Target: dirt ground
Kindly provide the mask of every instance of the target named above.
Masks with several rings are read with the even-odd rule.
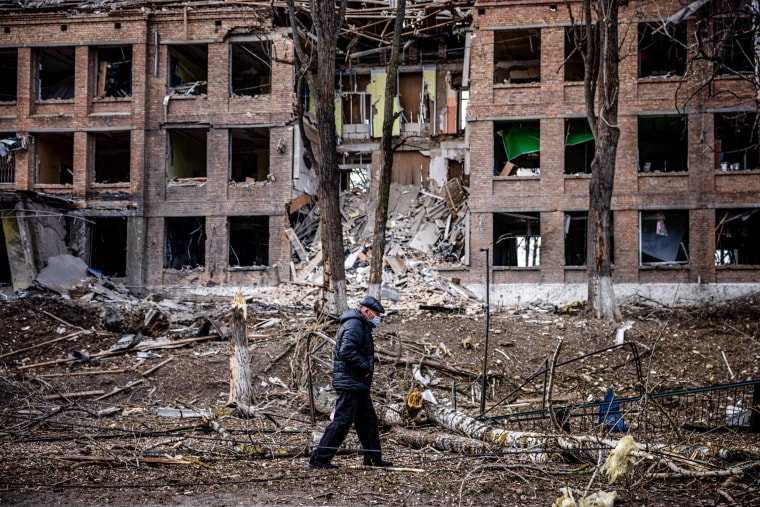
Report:
[[[760,436],[738,428],[703,426],[699,417],[690,417],[687,425],[663,410],[658,425],[646,426],[631,413],[625,417],[637,442],[687,447],[721,446],[743,452],[717,462],[694,458],[678,465],[692,474],[651,475],[667,470],[657,454],[637,459],[633,473],[610,486],[589,453],[550,452],[546,461],[531,459],[531,453],[494,447],[490,453],[467,454],[409,445],[396,428],[383,427],[383,453],[398,469],[382,470],[360,468],[361,457],[349,449],[336,455],[337,470],[311,471],[306,467],[313,436],[329,422],[319,403],[312,424],[308,390],[307,344],[318,349],[311,364],[314,394],[328,386],[331,348],[320,336],[333,337],[337,327],[330,319],[316,317],[308,300],[279,304],[276,296],[249,296],[247,310],[255,417],[239,418],[229,406],[229,339],[229,300],[171,300],[158,297],[112,301],[94,296],[66,298],[34,290],[24,297],[0,303],[0,505],[432,505],[489,505],[552,506],[564,486],[579,491],[616,491],[619,506],[760,505]],[[623,307],[626,346],[597,353],[614,345],[619,324],[589,320],[576,309],[529,305],[518,308],[492,308],[487,327],[483,307],[454,308],[388,304],[389,313],[375,333],[378,356],[373,395],[378,410],[402,401],[411,387],[428,388],[439,404],[478,416],[485,343],[488,338],[486,404],[489,423],[513,430],[553,432],[551,421],[541,412],[546,376],[535,372],[550,371],[553,404],[599,402],[609,388],[620,398],[728,384],[742,384],[760,378],[759,295],[725,303],[689,308],[669,308],[647,302]],[[569,419],[570,434],[594,432],[588,416]],[[427,435],[446,431],[424,423],[410,430]],[[518,421],[509,415],[533,410],[539,416]],[[717,473],[730,467],[740,467],[742,472]],[[414,373],[424,357],[429,365]],[[727,403],[742,404],[730,393]],[[557,368],[549,368],[556,353]]]

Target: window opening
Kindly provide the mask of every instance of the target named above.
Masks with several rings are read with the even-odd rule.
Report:
[[[96,132],[91,134],[94,140],[94,183],[118,183],[130,181],[131,142],[131,135],[129,131],[119,132],[112,132]]]
[[[573,33],[574,27],[566,27],[564,41],[564,82],[583,82],[585,70],[583,60],[580,52],[576,50]],[[580,30],[585,34],[585,27],[578,26],[574,30]]]
[[[644,173],[655,172],[682,172],[688,170],[688,158],[687,124],[685,116],[679,115],[639,117],[638,124],[639,171]]]
[[[494,124],[495,134],[494,157],[494,176],[531,176],[540,175],[540,123],[536,121],[500,122]]]
[[[594,137],[587,120],[578,118],[577,119],[565,119],[565,137],[564,141],[565,147],[565,174],[589,174],[591,171],[591,163],[595,154],[595,142]]]
[[[15,49],[0,49],[0,75],[3,77],[0,80],[0,102],[13,102],[17,100],[17,84],[18,68],[17,57],[18,51]]]
[[[585,266],[587,261],[587,231],[588,211],[579,211],[577,212],[566,212],[564,220],[565,254],[565,266]],[[610,222],[610,262],[614,264],[614,216],[611,211]]]
[[[760,212],[760,208],[739,208],[737,209],[726,209],[716,210],[716,225],[715,238],[716,242],[715,253],[715,266],[730,265],[760,265]]]
[[[36,51],[37,60],[37,100],[66,100],[74,98],[75,59],[75,47],[62,47],[41,48]]]
[[[99,98],[108,97],[130,97],[132,93],[132,46],[119,46],[117,47],[103,47],[95,49],[97,75],[96,78],[95,96]]]
[[[109,277],[125,277],[127,260],[127,219],[122,217],[111,217],[105,218],[93,217],[88,219],[91,223],[90,229],[91,233],[90,244],[90,265]]]
[[[728,75],[748,73],[754,71],[755,53],[753,49],[753,37],[755,30],[751,19],[733,16],[727,16],[713,19],[713,42],[715,49],[715,71],[717,75]]]
[[[665,26],[661,23],[640,23],[638,27],[639,78],[660,77],[665,78],[673,76],[683,76],[686,68],[686,23],[674,24],[670,23]]]
[[[750,112],[736,112],[732,113],[720,113],[714,115],[715,131],[714,149],[716,156],[716,170],[718,167],[723,171],[749,169],[755,169],[760,167],[760,161],[757,131],[757,114]]]
[[[540,29],[516,29],[514,30],[503,30],[494,32],[494,84],[507,84],[536,83],[540,82],[541,33]]]
[[[640,265],[664,265],[689,264],[689,219],[687,211],[653,211],[640,213]]]
[[[364,193],[369,190],[371,165],[371,153],[351,152],[345,152],[342,156],[342,161],[339,165],[340,173],[340,190],[358,193]],[[396,165],[396,159],[394,153],[394,170]]]
[[[169,89],[171,94],[182,95],[202,95],[207,93],[208,65],[208,45],[170,45],[169,50]]]
[[[239,96],[251,96],[271,94],[271,56],[272,46],[271,41],[251,41],[231,44],[231,94]]]
[[[239,183],[252,183],[258,181],[267,181],[270,171],[269,156],[270,130],[266,128],[250,128],[240,129],[230,129],[230,135],[231,181]]]
[[[168,154],[167,175],[170,181],[181,182],[185,180],[194,180],[204,182],[207,174],[207,129],[193,128],[191,129],[167,129],[168,141]]]
[[[74,135],[70,132],[64,133],[38,133],[34,135],[36,154],[36,164],[37,184],[73,184]]]
[[[0,132],[0,184],[11,184],[15,182],[15,152],[22,149],[27,150],[27,141],[26,137],[15,137],[15,133],[4,133]]]
[[[183,217],[179,218],[165,218],[165,229],[166,239],[164,269],[191,269],[205,266],[205,244],[206,238],[204,217]]]
[[[428,86],[423,77],[423,72],[407,72],[403,73],[399,73],[399,101],[401,109],[401,119],[405,129],[413,128],[417,126],[421,128],[423,124],[429,122],[429,115],[432,110],[431,100],[429,93]]]
[[[372,118],[371,94],[366,91],[371,79],[369,74],[359,74],[353,73],[341,74],[338,80],[339,91],[341,102],[343,129],[343,136],[347,138],[366,138],[370,133]]]
[[[494,213],[493,218],[493,242],[494,246],[493,259],[494,266],[531,267],[540,266],[540,248],[541,244],[540,227],[540,214],[536,213]]]
[[[229,256],[228,263],[230,267],[245,267],[268,266],[269,240],[269,216],[245,216],[243,217],[229,217]]]

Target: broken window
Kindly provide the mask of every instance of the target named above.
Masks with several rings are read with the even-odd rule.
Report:
[[[101,98],[106,97],[130,97],[132,93],[132,46],[109,46],[93,48],[96,69],[95,78],[95,97]]]
[[[638,117],[638,137],[639,171],[644,173],[655,172],[675,172],[688,170],[688,157],[687,122],[684,115],[670,115],[666,116],[652,116]]]
[[[373,113],[371,103],[371,93],[367,92],[367,88],[370,83],[371,79],[369,74],[359,74],[353,72],[346,74],[340,74],[338,81],[338,90],[341,100],[341,119],[343,124],[342,135],[349,138],[354,134],[363,134],[367,136],[370,132]]]
[[[109,131],[91,133],[94,145],[94,183],[117,183],[130,181],[131,141],[131,135],[129,131]]]
[[[88,219],[90,223],[90,266],[98,270],[107,277],[126,277],[127,249],[127,219],[122,217],[92,217]]]
[[[369,185],[371,168],[372,154],[359,152],[344,152],[339,166],[340,172],[340,191],[365,192],[369,190]],[[399,152],[394,153],[393,171],[396,172],[396,165],[404,156],[395,157]]]
[[[595,142],[593,134],[586,118],[581,118],[565,119],[565,137],[564,141],[565,147],[565,174],[589,174],[591,171],[591,163],[594,157],[595,151]]]
[[[164,268],[169,269],[177,269],[203,267],[205,263],[205,244],[206,238],[204,217],[174,217],[165,219],[165,234],[166,238]]]
[[[528,213],[493,213],[493,266],[500,266],[531,267],[540,265],[540,248],[541,244],[540,227],[540,215],[536,212]]]
[[[230,130],[230,156],[231,180],[235,182],[251,183],[257,181],[267,181],[270,170],[269,161],[269,154],[270,132],[268,128],[238,128]]]
[[[37,100],[74,99],[75,69],[75,47],[58,46],[49,48],[38,48],[35,53],[36,59]]]
[[[639,78],[660,77],[683,76],[686,68],[686,23],[670,23],[666,25],[659,23],[639,23],[638,31]]]
[[[271,56],[272,46],[271,41],[249,41],[231,44],[231,74],[230,78],[231,88],[231,95],[246,96],[262,95],[271,93]]]
[[[495,138],[494,143],[494,176],[534,176],[540,174],[540,125],[539,120],[531,121],[498,122],[494,123]]]
[[[640,265],[662,265],[689,264],[689,220],[688,211],[641,211],[640,216]]]
[[[11,132],[4,133],[0,131],[0,184],[13,184],[15,180],[15,151],[27,148],[25,137],[15,137],[15,133]]]
[[[565,252],[565,266],[585,266],[587,258],[587,231],[588,211],[579,211],[577,212],[566,212],[564,222]],[[610,214],[610,262],[614,264],[614,218],[612,212]]]
[[[36,166],[37,184],[73,184],[74,132],[46,132],[34,134],[34,142],[36,154]]]
[[[540,64],[541,52],[541,30],[537,28],[530,29],[518,29],[500,30],[494,32],[494,84],[505,84],[536,83],[540,82],[541,72]]]
[[[171,94],[182,95],[202,95],[207,93],[208,65],[208,46],[203,44],[194,45],[169,45],[169,88]]]
[[[760,208],[740,208],[738,209],[724,209],[716,210],[716,226],[715,239],[716,243],[715,256],[715,265],[760,265],[760,212]]]
[[[228,263],[230,267],[243,267],[268,266],[269,240],[269,216],[243,216],[241,217],[229,217],[229,258]]]
[[[13,102],[17,100],[17,92],[18,60],[17,56],[18,52],[16,48],[2,48],[0,51],[0,75],[4,77],[0,81],[0,102]]]
[[[399,83],[398,88],[402,122],[405,130],[416,128],[421,128],[423,124],[429,122],[429,115],[432,111],[431,94],[434,90],[434,83],[427,82],[425,78],[425,72],[401,72],[398,76]]]
[[[760,159],[758,147],[757,124],[757,115],[753,112],[732,112],[730,113],[716,113],[714,117],[715,129],[714,149],[716,156],[716,170],[719,166],[723,171],[760,168]]]
[[[754,72],[755,52],[753,46],[753,36],[755,32],[752,19],[731,16],[717,18],[713,20],[713,36],[712,41],[715,48],[715,71],[717,75],[729,75]]]
[[[584,63],[580,52],[576,49],[573,32],[573,27],[566,27],[564,41],[564,82],[582,82],[584,79]],[[578,25],[575,29],[585,33],[585,27]]]
[[[167,175],[170,181],[205,179],[207,174],[207,130],[202,128],[167,129],[168,143],[168,152]]]

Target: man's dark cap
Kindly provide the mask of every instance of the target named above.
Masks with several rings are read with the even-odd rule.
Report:
[[[360,305],[371,309],[375,311],[380,314],[384,314],[385,310],[379,301],[375,298],[371,296],[364,296],[359,303]]]

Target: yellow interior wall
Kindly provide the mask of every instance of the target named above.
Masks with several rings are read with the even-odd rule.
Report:
[[[387,73],[383,71],[372,72],[370,82],[367,86],[367,92],[371,94],[372,100],[372,106],[374,110],[373,117],[373,138],[382,138],[382,127],[384,119],[384,95],[386,87],[387,77]],[[392,135],[399,135],[400,131],[400,123],[398,118],[393,122]],[[394,113],[399,112],[399,103],[397,97],[394,101]]]

